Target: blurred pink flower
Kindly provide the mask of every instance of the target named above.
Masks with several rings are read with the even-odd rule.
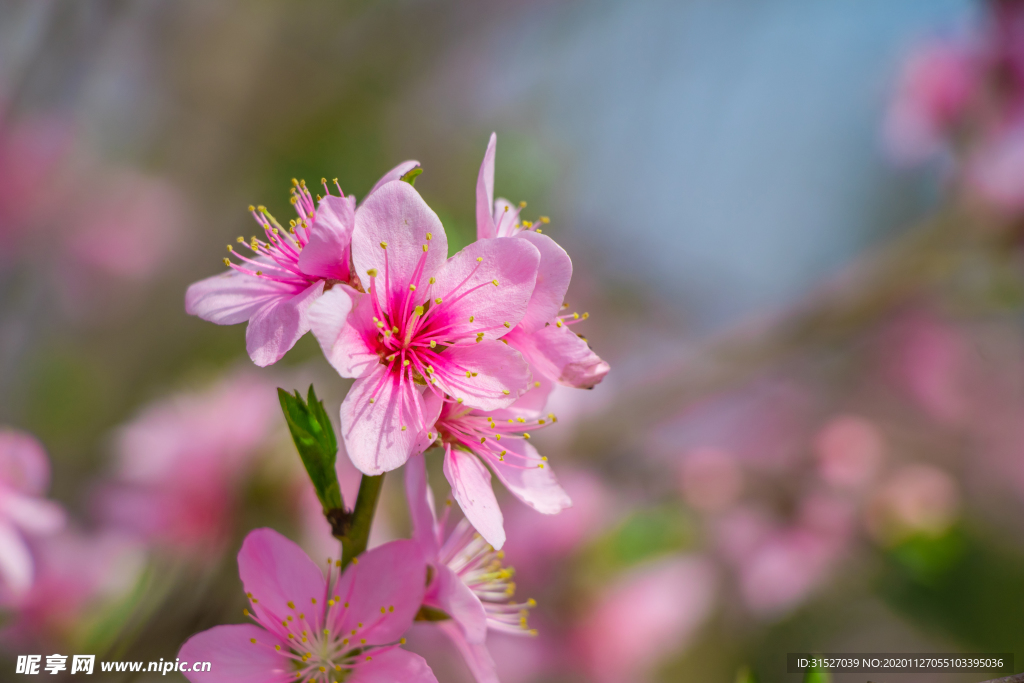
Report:
[[[527,240],[537,248],[541,257],[535,286],[526,312],[522,319],[506,337],[508,343],[522,353],[536,375],[542,375],[551,381],[578,388],[591,388],[600,382],[609,371],[609,365],[593,352],[583,337],[571,331],[571,324],[588,317],[588,313],[559,316],[572,275],[572,262],[565,251],[538,227],[548,221],[544,217],[537,225],[519,218],[520,209],[504,199],[494,200],[496,134],[492,133],[479,171],[476,190],[477,235],[479,240],[516,237]]]
[[[229,325],[249,321],[246,333],[247,350],[253,362],[262,367],[275,363],[310,329],[307,315],[309,307],[332,284],[351,281],[350,261],[351,241],[357,213],[354,195],[345,196],[335,181],[340,197],[332,196],[324,179],[325,196],[316,204],[304,182],[293,181],[292,202],[299,217],[286,229],[262,206],[249,208],[266,239],[261,241],[255,237],[248,243],[240,236],[237,241],[253,252],[251,257],[235,253],[232,244],[227,247],[243,264],[238,264],[225,257],[224,262],[231,270],[195,283],[186,291],[185,304],[186,312],[217,324]],[[388,181],[396,180],[419,166],[418,162],[406,161],[391,170],[371,190],[368,197]]]
[[[65,524],[65,514],[60,506],[42,497],[48,487],[50,472],[48,458],[41,444],[32,435],[4,427],[0,432],[0,595],[21,596],[32,587],[34,575],[34,559],[25,537],[45,536],[57,532]]]
[[[831,419],[815,436],[815,447],[818,458],[818,467],[821,478],[834,487],[854,490],[863,487],[875,476],[881,466],[885,447],[883,438],[877,427],[870,421],[855,415],[841,415]]]
[[[958,425],[968,417],[970,405],[966,382],[973,370],[966,341],[957,329],[926,313],[913,313],[895,324],[883,338],[885,362],[891,375],[911,396],[932,419],[948,425]]]
[[[535,388],[509,409],[489,411],[474,410],[453,402],[443,402],[432,394],[425,398],[426,413],[438,415],[434,425],[435,432],[428,432],[428,442],[436,438],[444,445],[444,473],[452,488],[452,494],[468,520],[490,544],[499,549],[504,545],[505,537],[502,513],[492,487],[489,467],[515,497],[535,510],[547,515],[554,515],[571,506],[571,500],[559,484],[549,463],[529,442],[531,432],[553,424],[558,419],[552,414],[545,415],[532,407],[531,395]]]
[[[233,521],[231,516],[246,469],[260,452],[279,420],[277,400],[272,386],[252,376],[242,374],[230,377],[203,392],[178,394],[148,407],[130,424],[119,431],[116,444],[118,459],[117,484],[101,492],[100,504],[106,516],[121,527],[178,548],[200,553],[225,541]]]
[[[895,96],[891,103],[885,123],[885,137],[889,151],[900,162],[917,163],[936,153],[948,144],[948,137],[964,111],[977,87],[977,59],[967,45],[951,41],[936,41],[922,46],[912,53],[903,66]]]
[[[704,512],[722,512],[734,504],[742,492],[743,482],[743,474],[732,455],[726,451],[712,448],[698,448],[685,454],[680,465],[680,477],[683,496],[687,503],[695,509]]]
[[[349,683],[378,683],[394,681],[413,683],[437,683],[424,659],[399,647],[400,637],[411,626],[423,600],[426,565],[414,541],[395,541],[360,555],[342,572],[329,568],[326,580],[320,568],[294,543],[273,530],[264,528],[249,532],[238,555],[239,574],[249,598],[253,624],[221,625],[195,635],[183,644],[178,656],[185,662],[211,661],[211,671],[184,673],[191,683],[282,683],[293,681],[345,680]]]
[[[1015,214],[1024,209],[1024,120],[1018,120],[1006,128],[991,132],[986,139],[973,150],[968,161],[967,178],[969,185],[984,202],[1006,213]]]
[[[634,569],[610,586],[590,613],[585,616],[576,633],[576,645],[584,665],[594,680],[600,683],[616,683],[645,680],[660,660],[684,649],[688,641],[711,613],[717,580],[711,564],[699,557],[674,557]]]
[[[886,544],[896,543],[918,533],[934,536],[943,534],[957,518],[960,506],[960,493],[956,481],[945,472],[931,465],[918,463],[903,466],[887,478],[875,492],[866,511],[866,522],[868,529],[876,539]]]
[[[508,407],[531,386],[529,368],[520,354],[499,340],[524,317],[535,282],[540,255],[536,247],[524,240],[486,240],[473,243],[448,259],[447,238],[440,220],[409,183],[398,181],[387,183],[368,198],[357,215],[352,244],[353,263],[359,276],[368,275],[368,291],[358,292],[344,285],[335,285],[310,308],[311,327],[329,361],[342,376],[357,378],[341,406],[342,433],[349,456],[360,471],[372,475],[395,469],[431,442],[425,437],[438,413],[429,414],[423,400],[424,389],[440,398],[444,394],[461,405],[488,411]]]
[[[34,644],[61,642],[65,644],[74,637],[76,630],[88,625],[102,603],[122,597],[135,585],[144,562],[144,550],[135,542],[116,533],[107,531],[92,535],[68,531],[33,543],[37,562],[37,577],[30,590],[8,605],[14,614],[10,624],[0,631],[0,641],[26,648]]]

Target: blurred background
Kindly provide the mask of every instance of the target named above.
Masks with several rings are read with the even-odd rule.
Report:
[[[322,555],[337,552],[284,428],[274,389],[315,386],[334,416],[347,388],[308,335],[277,366],[259,370],[245,355],[244,326],[220,327],[184,314],[187,284],[221,270],[225,244],[253,232],[249,203],[287,216],[290,178],[337,178],[343,190],[362,198],[381,174],[406,158],[425,165],[416,187],[443,220],[454,250],[473,240],[476,174],[491,130],[498,133],[496,193],[552,219],[546,229],[574,258],[571,308],[591,314],[580,329],[613,370],[594,391],[557,391],[551,402],[560,424],[536,437],[576,504],[558,517],[543,517],[506,495],[507,561],[516,567],[519,596],[537,598],[536,638],[489,637],[502,682],[731,681],[747,665],[764,681],[801,681],[785,671],[785,652],[1015,652],[1024,670],[1024,39],[1024,2],[950,0],[755,0],[268,2],[11,0],[0,6],[0,425],[0,669],[24,652],[96,653],[100,659],[172,659],[187,636],[218,623],[241,622],[244,600],[233,559],[243,535],[256,526],[271,525]],[[443,683],[472,680],[453,648],[426,630],[411,639]],[[400,475],[388,478],[376,541],[408,533]],[[887,675],[883,680],[967,683],[985,675]],[[352,497],[358,476],[342,457],[342,485]],[[436,455],[429,463],[438,496],[447,494]],[[29,493],[35,509],[28,519],[13,512]]]

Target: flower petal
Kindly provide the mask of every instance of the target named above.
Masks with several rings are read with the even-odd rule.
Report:
[[[543,462],[537,450],[526,440],[512,438],[502,441],[502,448],[508,451],[503,461],[490,457],[486,460],[508,490],[520,500],[543,514],[555,514],[573,505],[570,498],[558,483],[549,463]]]
[[[543,328],[546,323],[552,323],[563,305],[572,274],[572,263],[567,253],[556,242],[546,235],[528,231],[521,231],[516,235],[521,239],[527,240],[537,248],[541,255],[536,282],[527,310],[519,325],[530,333]]]
[[[505,542],[505,533],[503,527],[503,518],[492,487],[490,473],[475,455],[446,446],[444,462],[444,473],[451,486],[453,495],[468,520],[487,542],[499,550]]]
[[[358,662],[350,677],[346,679],[346,683],[437,683],[437,680],[425,660],[418,655],[396,647],[381,654],[371,655],[370,661],[363,660]]]
[[[341,426],[346,449],[353,464],[364,474],[375,476],[402,466],[413,453],[428,425],[424,410],[422,389],[407,378],[400,381],[398,372],[389,372],[385,366],[378,364],[372,373],[356,381],[350,389],[341,406]]]
[[[393,181],[384,185],[367,198],[356,214],[356,226],[353,234],[352,253],[357,276],[364,282],[368,282],[368,271],[377,272],[376,290],[379,303],[386,308],[388,295],[395,299],[408,295],[410,283],[422,288],[441,267],[447,258],[447,239],[442,224],[434,212],[410,184],[402,181]]]
[[[305,612],[312,626],[319,628],[319,612],[312,600],[322,600],[325,593],[325,580],[320,569],[297,544],[272,529],[261,528],[251,531],[246,537],[238,556],[239,574],[247,594],[251,594],[252,606],[264,624],[276,626],[294,611]],[[280,627],[274,632],[282,638],[287,637],[287,629]],[[296,605],[295,611],[287,605],[290,600]]]
[[[329,194],[319,202],[314,221],[310,229],[309,242],[301,251],[298,261],[299,269],[305,274],[318,278],[348,281],[350,277],[350,250],[355,221],[355,196],[337,197]]]
[[[435,314],[439,324],[450,327],[451,339],[471,338],[481,331],[487,339],[500,338],[519,323],[525,314],[535,285],[540,261],[540,251],[527,240],[513,239],[495,239],[474,242],[448,260],[438,274],[434,291],[444,300]]]
[[[404,539],[390,542],[363,553],[348,566],[333,589],[333,595],[338,597],[342,604],[333,608],[330,618],[331,628],[341,632],[357,631],[350,638],[365,639],[369,645],[380,645],[397,641],[411,625],[423,602],[427,573],[426,562],[416,541]]]
[[[6,585],[10,592],[16,595],[23,593],[31,587],[33,579],[33,559],[23,538],[12,526],[0,521],[0,577]]]
[[[42,444],[31,434],[12,429],[0,429],[0,481],[13,489],[30,494],[42,494],[49,485],[50,470],[48,458]]]
[[[197,316],[204,320],[223,325],[237,324],[248,320],[261,309],[271,302],[293,296],[296,292],[296,287],[239,272],[232,269],[189,285],[185,298],[185,309],[188,314]]]
[[[492,132],[485,154],[480,167],[476,188],[476,205],[477,239],[483,240],[496,237],[496,233],[492,213],[494,199],[494,185],[496,142],[496,133]]]
[[[590,349],[589,345],[566,326],[550,325],[532,334],[528,334],[520,328],[505,337],[509,344],[522,353],[534,371],[560,384],[577,388],[591,388],[600,382],[609,370],[609,365]]]
[[[449,621],[437,622],[440,629],[451,639],[459,651],[477,683],[499,683],[494,662],[485,645],[481,643],[470,643],[457,625]]]
[[[406,492],[412,526],[412,537],[418,544],[429,562],[436,561],[440,545],[437,533],[437,524],[433,494],[429,486],[425,464],[425,456],[417,454],[408,459],[404,472]]]
[[[492,410],[510,406],[519,396],[530,388],[531,374],[529,366],[519,352],[500,341],[486,339],[478,343],[447,348],[440,356],[444,363],[437,363],[444,371],[435,374],[438,386],[453,397],[463,399],[465,405],[483,410]]]
[[[324,281],[318,281],[293,296],[278,299],[269,303],[253,315],[246,330],[246,346],[250,357],[257,366],[265,367],[279,361],[310,328],[307,313],[309,308],[323,293]]]
[[[210,662],[210,671],[183,671],[184,677],[193,683],[289,683],[295,680],[294,670],[289,659],[274,650],[274,646],[280,645],[286,652],[287,644],[269,632],[253,624],[239,624],[218,626],[194,635],[183,644],[177,657],[190,667],[195,663]]]
[[[468,640],[474,643],[483,643],[486,637],[487,627],[487,616],[481,601],[471,589],[451,569],[443,565],[436,568],[438,573],[438,588],[436,597],[439,607],[448,614],[459,624]]]
[[[384,185],[390,182],[401,179],[400,178],[416,168],[420,167],[420,162],[413,160],[408,160],[399,164],[380,178],[367,195],[367,198],[374,193]]]
[[[59,504],[45,499],[9,492],[0,496],[0,514],[4,515],[24,531],[34,534],[48,534],[56,532],[64,526],[66,519],[65,511]]]
[[[312,332],[317,339],[328,362],[344,377],[356,378],[366,376],[381,364],[372,342],[378,332],[372,320],[373,313],[372,302],[368,294],[360,293],[344,285],[335,285],[310,307],[308,316]]]

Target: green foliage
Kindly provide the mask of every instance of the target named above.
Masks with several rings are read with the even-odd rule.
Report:
[[[418,166],[400,177],[400,180],[407,182],[411,185],[415,185],[415,181],[418,176],[423,173],[423,168]]]
[[[758,679],[752,668],[744,666],[739,669],[736,678],[735,683],[758,683]]]
[[[809,669],[804,678],[804,683],[831,683],[831,675],[826,671],[818,669]]]
[[[293,395],[279,388],[278,393],[284,415],[296,447],[325,512],[345,509],[335,468],[338,447],[335,433],[321,401],[317,399],[314,389],[311,384],[305,403],[297,390]]]

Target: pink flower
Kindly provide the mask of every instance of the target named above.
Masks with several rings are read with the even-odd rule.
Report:
[[[339,679],[351,683],[437,683],[424,659],[400,648],[402,634],[408,629],[421,606],[426,575],[425,562],[414,541],[394,541],[357,557],[339,576],[330,567],[326,578],[314,562],[294,543],[273,530],[264,528],[249,532],[238,555],[239,574],[249,598],[251,610],[244,611],[256,624],[221,625],[193,636],[182,646],[178,657],[186,662],[211,661],[211,671],[185,673],[191,683],[325,683]]]
[[[121,597],[134,586],[145,560],[141,546],[124,537],[109,531],[88,535],[78,532],[66,531],[33,543],[37,562],[36,580],[28,591],[7,605],[13,612],[11,621],[0,633],[0,641],[23,648],[38,644],[66,643],[74,639],[96,614],[98,609]]]
[[[497,683],[494,663],[484,644],[488,630],[521,635],[536,634],[527,627],[526,611],[535,605],[533,600],[518,604],[511,600],[516,586],[511,581],[513,569],[501,567],[502,552],[497,551],[475,532],[466,519],[461,520],[449,537],[444,537],[448,507],[440,521],[436,517],[433,497],[426,478],[424,457],[412,457],[405,468],[406,489],[413,526],[413,534],[433,572],[423,604],[451,617],[435,622],[454,643],[479,683]]]
[[[656,664],[668,655],[680,649],[709,615],[713,606],[716,579],[713,569],[707,561],[697,557],[674,557],[635,569],[618,580],[585,618],[577,634],[578,647],[586,667],[598,683],[646,680]]]
[[[859,489],[869,482],[875,475],[882,464],[885,446],[882,436],[877,427],[869,420],[853,415],[843,415],[832,418],[815,437],[815,446],[819,460],[819,471],[822,478],[831,485],[840,488]]]
[[[279,409],[271,385],[247,375],[232,377],[201,393],[185,393],[163,400],[145,409],[138,418],[119,432],[115,443],[119,461],[118,484],[101,493],[100,504],[106,517],[123,528],[181,549],[205,551],[222,543],[230,533],[235,502],[246,468],[261,451]]]
[[[514,237],[528,241],[537,248],[541,256],[536,283],[526,314],[507,337],[508,343],[521,352],[535,373],[566,385],[581,388],[591,388],[601,381],[610,367],[592,351],[583,337],[570,331],[570,325],[588,317],[588,313],[559,316],[572,275],[572,263],[565,251],[549,237],[541,233],[539,226],[519,218],[520,209],[504,199],[494,200],[494,172],[497,134],[492,133],[479,173],[476,190],[477,235],[479,240]],[[546,224],[548,219],[542,217],[539,223]]]
[[[369,287],[366,293],[339,284],[324,294],[309,311],[312,328],[328,360],[342,376],[357,378],[341,406],[342,433],[349,456],[360,471],[373,476],[396,468],[428,444],[426,436],[438,413],[429,414],[422,398],[425,390],[473,408],[492,410],[510,406],[530,385],[530,369],[519,353],[499,340],[524,317],[534,287],[540,254],[527,240],[489,240],[476,242],[447,259],[447,239],[440,221],[409,183],[394,180],[369,197],[357,215],[352,244],[353,263],[360,278],[368,277]]]
[[[52,534],[64,526],[65,516],[63,509],[57,504],[41,498],[49,483],[49,463],[42,445],[31,435],[11,429],[0,429],[0,589],[14,596],[22,595],[33,585],[34,561],[25,537]]]
[[[919,163],[943,148],[952,127],[956,124],[977,88],[977,59],[966,46],[951,42],[936,42],[925,46],[913,53],[904,65],[895,98],[891,104],[885,124],[885,133],[889,149],[900,162]]]
[[[897,543],[915,534],[937,536],[947,531],[958,515],[961,502],[959,489],[955,480],[945,472],[929,464],[917,463],[903,466],[889,477],[876,491],[866,511],[866,521],[869,530],[876,539],[887,544]]]
[[[452,488],[453,495],[468,520],[492,546],[500,549],[505,541],[503,517],[493,490],[488,464],[512,495],[539,512],[551,515],[571,506],[571,501],[559,484],[547,460],[529,443],[530,431],[542,428],[558,420],[553,414],[546,415],[530,407],[519,407],[530,399],[534,389],[508,410],[480,411],[430,395],[425,402],[428,414],[438,414],[433,430],[427,433],[428,444],[438,439],[445,449],[444,472]]]
[[[732,506],[741,494],[743,486],[742,472],[735,459],[728,451],[712,448],[698,448],[685,455],[681,465],[681,482],[684,498],[690,506],[697,510],[705,512],[721,512]]]
[[[1024,210],[1024,182],[1021,177],[1024,172],[1024,121],[1018,121],[1013,124],[990,134],[972,153],[968,161],[967,178],[969,185],[984,201],[997,209],[1011,214]]]
[[[249,208],[267,239],[237,240],[253,252],[251,256],[244,256],[227,247],[242,263],[233,263],[228,257],[223,260],[231,270],[195,283],[186,291],[185,306],[188,313],[217,324],[230,325],[248,320],[246,339],[247,351],[255,364],[265,366],[275,363],[310,329],[307,314],[310,305],[333,283],[350,281],[350,245],[357,212],[353,196],[332,196],[324,180],[325,196],[316,205],[304,182],[293,181],[292,200],[299,217],[284,229],[263,206]],[[372,188],[368,197],[387,182],[399,178],[420,165],[416,161],[407,161],[394,168]]]

